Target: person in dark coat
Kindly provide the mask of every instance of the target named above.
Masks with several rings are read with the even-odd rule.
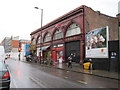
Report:
[[[68,59],[68,67],[71,67],[72,69],[72,56],[69,56]]]

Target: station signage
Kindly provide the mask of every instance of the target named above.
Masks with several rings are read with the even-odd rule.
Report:
[[[63,47],[63,44],[56,44],[52,46],[54,47],[52,48]]]
[[[56,27],[58,29],[62,29],[62,25],[61,24],[57,24]]]

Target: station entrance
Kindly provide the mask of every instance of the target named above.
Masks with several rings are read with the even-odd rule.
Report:
[[[72,55],[73,59],[73,62],[79,63],[80,61],[80,41],[72,41],[74,42],[69,42],[65,43],[65,62],[68,62],[68,56]]]

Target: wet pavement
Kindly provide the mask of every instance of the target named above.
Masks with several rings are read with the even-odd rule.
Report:
[[[68,67],[67,63],[54,63],[53,65],[49,65],[37,63],[33,63],[36,64],[38,64],[42,66],[45,66],[53,68],[57,68],[58,69],[71,71],[85,74],[93,75],[101,77],[114,79],[119,80],[120,80],[120,76],[119,78],[120,74],[120,73],[112,71],[102,70],[96,70],[98,69],[91,70],[87,70],[83,69],[83,65],[77,64],[79,63],[74,63],[72,64],[72,68],[68,68]],[[21,61],[25,62],[27,61],[23,60]]]
[[[53,68],[53,66],[47,66],[34,63],[30,63],[18,61],[19,60],[8,59],[6,63],[7,63],[10,71],[11,77],[11,88],[118,88],[118,80],[109,78],[98,77],[98,76],[86,74],[75,72],[77,71],[72,71],[72,70],[76,69],[75,70],[77,69],[73,68],[78,66],[74,66],[71,71],[71,69],[72,68],[67,68],[66,65],[60,64],[55,64]],[[59,69],[56,69],[57,68]],[[66,68],[68,69],[65,69]]]
[[[51,67],[58,68],[58,69],[69,70],[69,71],[79,72],[79,73],[89,74],[89,75],[95,75],[95,76],[104,77],[104,78],[111,78],[111,79],[116,79],[117,80],[120,79],[119,76],[120,75],[118,72],[107,71],[107,70],[84,70],[82,65],[76,64],[76,63],[74,63],[72,64],[72,68],[69,68],[67,67],[67,64],[64,64],[64,63],[63,64],[58,64],[58,63],[55,64],[52,66]],[[50,66],[50,65],[49,66]]]

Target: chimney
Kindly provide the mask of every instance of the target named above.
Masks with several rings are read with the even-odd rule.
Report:
[[[99,15],[100,15],[100,11],[96,11]]]
[[[118,3],[118,14],[115,16],[118,18],[119,22],[119,27],[120,25],[120,0]]]

